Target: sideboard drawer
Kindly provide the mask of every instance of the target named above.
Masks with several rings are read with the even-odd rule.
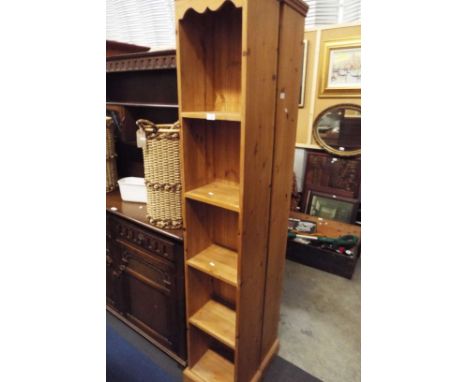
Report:
[[[129,273],[134,277],[147,284],[169,295],[173,288],[175,275],[175,265],[167,260],[153,256],[147,252],[137,249],[136,246],[127,244],[123,241],[117,239],[119,251],[121,258],[121,262],[123,266],[121,269]]]
[[[113,221],[114,231],[115,237],[126,242],[136,246],[158,256],[160,256],[170,261],[175,262],[175,256],[174,245],[173,243],[147,231],[138,227],[135,225],[119,219]]]

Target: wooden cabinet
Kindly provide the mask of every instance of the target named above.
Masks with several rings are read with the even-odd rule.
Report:
[[[361,230],[358,226],[337,221],[317,218],[316,216],[311,216],[301,213],[291,212],[289,217],[309,221],[315,222],[317,226],[317,233],[329,237],[337,237],[345,235],[353,235],[358,236],[359,240],[356,246],[350,249],[351,253],[343,253],[323,246],[307,245],[291,240],[288,243],[286,255],[288,259],[350,279],[352,278],[358,260],[360,256],[360,242]]]
[[[117,171],[120,178],[131,176],[144,177],[142,150],[136,146],[136,140],[135,135],[137,127],[135,122],[139,119],[148,119],[155,123],[173,123],[178,120],[177,83],[175,63],[175,50],[168,50],[120,55],[107,58],[106,69],[106,93],[107,115],[113,117],[116,128]]]
[[[110,310],[137,331],[174,358],[180,363],[184,364],[186,357],[184,295],[183,252],[183,243],[179,240],[175,240],[157,232],[145,225],[135,222],[135,215],[130,213],[138,210],[137,205],[118,201],[118,192],[114,192],[108,199],[108,204],[119,205],[118,212],[120,216],[110,211],[106,212],[108,224],[106,256],[107,272],[107,303]],[[121,215],[129,212],[133,222]],[[126,205],[131,209],[121,208]],[[136,217],[143,218],[142,213]]]
[[[188,366],[184,372],[184,381],[226,381],[247,382],[260,380],[263,371],[278,349],[277,329],[290,197],[300,71],[304,22],[307,6],[300,1],[252,0],[180,0],[176,1],[177,61],[183,168],[184,222],[188,341]]]
[[[307,158],[305,178],[304,189],[325,193],[352,199],[356,199],[359,197],[360,185],[360,159],[350,158],[344,158],[336,157],[326,153],[318,152],[309,152]]]
[[[146,220],[146,205],[123,202],[118,191],[107,193],[106,273],[107,299],[108,309],[128,325],[183,365],[186,360],[186,329],[185,322],[183,245],[182,230],[167,231],[153,227]],[[137,128],[135,121],[141,118],[148,119],[156,123],[173,123],[178,119],[177,86],[174,49],[166,51],[137,53],[108,57],[106,65],[106,88],[107,114],[113,118],[117,128],[116,133],[117,169],[119,178],[130,176],[144,177],[142,150],[136,146],[135,132]]]
[[[306,168],[304,180],[303,191],[302,211],[306,213],[315,214],[324,218],[339,220],[348,223],[352,223],[356,222],[360,203],[360,186],[361,178],[360,157],[352,158],[337,157],[327,153],[316,151],[310,151],[307,155]]]

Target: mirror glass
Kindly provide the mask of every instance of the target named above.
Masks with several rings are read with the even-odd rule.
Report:
[[[339,155],[340,152],[346,155],[352,153],[359,154],[361,147],[361,111],[359,106],[355,105],[337,105],[326,110],[318,116],[314,128],[314,135],[317,141],[322,147]]]

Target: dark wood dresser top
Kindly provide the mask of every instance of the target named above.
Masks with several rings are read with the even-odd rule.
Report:
[[[302,213],[296,212],[291,211],[289,217],[314,222],[317,224],[317,232],[328,237],[337,237],[345,235],[354,235],[360,238],[361,236],[361,229],[358,225],[349,224],[338,221],[326,219]]]
[[[106,210],[111,213],[137,223],[162,235],[176,240],[183,241],[183,230],[167,230],[155,227],[147,222],[146,215],[146,204],[130,202],[126,202],[121,199],[119,189],[106,194]]]

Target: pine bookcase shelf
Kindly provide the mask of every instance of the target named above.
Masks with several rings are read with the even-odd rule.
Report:
[[[235,332],[236,312],[222,304],[210,299],[209,301],[192,316],[189,319],[189,323],[197,327],[213,337],[225,345],[233,349],[235,348]]]
[[[186,370],[185,372],[191,376],[191,378],[197,381],[230,382],[234,382],[234,364],[224,358],[214,351],[210,350],[207,350],[200,359],[190,371]]]
[[[228,182],[220,180],[215,180],[215,181],[192,190],[185,193],[185,197],[190,199],[199,201],[233,211],[238,212],[239,210],[239,184],[234,182]]]
[[[233,251],[215,244],[213,244],[193,257],[187,260],[187,264],[191,267],[208,274],[213,277],[218,279],[231,285],[237,288],[237,265],[238,257],[237,253]]]
[[[180,114],[182,118],[190,118],[195,119],[212,120],[235,121],[240,122],[241,118],[240,113],[232,112],[209,111],[207,112],[200,111],[196,112],[181,112]]]
[[[258,382],[267,366],[278,350],[278,325],[286,246],[301,68],[303,47],[304,19],[308,7],[300,0],[176,0],[177,55],[179,114],[181,122],[186,308],[188,323],[188,365],[184,372],[184,382]]]

